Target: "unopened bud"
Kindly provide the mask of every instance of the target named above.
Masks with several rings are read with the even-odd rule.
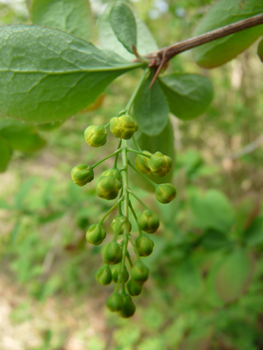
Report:
[[[93,147],[98,147],[102,146],[106,143],[107,139],[107,130],[104,126],[100,126],[92,125],[85,129],[84,134],[85,139],[88,144]]]
[[[131,138],[136,131],[138,130],[138,126],[130,115],[123,115],[119,117],[115,117],[111,118],[110,123],[110,129],[114,136],[118,138],[125,139],[127,140]]]
[[[75,184],[76,184],[79,186],[83,186],[94,179],[94,173],[92,168],[86,164],[79,164],[71,170],[71,177]]]

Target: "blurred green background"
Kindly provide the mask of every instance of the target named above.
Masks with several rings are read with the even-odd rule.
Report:
[[[106,310],[105,301],[112,291],[112,286],[102,287],[95,281],[95,273],[102,264],[98,247],[92,247],[86,243],[85,234],[88,226],[98,221],[110,206],[95,196],[95,182],[80,189],[70,180],[70,170],[79,163],[94,163],[116,149],[116,139],[110,138],[106,148],[92,149],[84,142],[83,131],[88,125],[105,123],[125,106],[139,78],[132,73],[117,79],[107,90],[93,110],[83,111],[60,125],[56,124],[43,127],[34,126],[40,150],[32,153],[26,143],[16,147],[7,171],[0,174],[0,247],[1,259],[0,286],[0,350],[157,350],[161,349],[176,350],[255,350],[263,348],[263,214],[262,202],[263,172],[262,162],[263,128],[262,116],[263,112],[263,67],[256,54],[257,44],[222,67],[207,71],[200,68],[194,63],[191,52],[187,52],[171,60],[168,72],[184,72],[202,74],[212,79],[214,90],[214,99],[206,114],[193,121],[183,122],[171,116],[175,136],[176,164],[173,181],[178,191],[177,199],[168,205],[158,205],[153,195],[135,187],[136,192],[161,218],[162,224],[157,234],[151,236],[155,243],[154,253],[144,260],[150,269],[150,277],[141,296],[135,298],[137,312],[132,319],[122,319]],[[207,11],[212,0],[140,0],[132,2],[139,15],[148,24],[160,48],[191,36],[198,21]],[[0,0],[0,25],[29,22],[26,5],[23,1]],[[106,1],[92,0],[91,5],[96,18],[101,13]],[[101,172],[113,164],[111,159],[99,167]],[[112,214],[105,227],[109,233]],[[0,125],[8,123],[2,119]]]

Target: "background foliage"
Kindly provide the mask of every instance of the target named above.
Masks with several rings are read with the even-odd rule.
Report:
[[[148,349],[223,349],[254,350],[262,348],[263,267],[261,254],[263,246],[262,171],[262,64],[257,57],[257,44],[222,67],[207,71],[197,66],[190,51],[171,60],[166,77],[159,78],[159,84],[170,90],[174,87],[167,87],[169,76],[178,73],[177,78],[183,82],[201,75],[204,87],[213,82],[214,100],[204,115],[191,121],[184,106],[175,112],[184,121],[171,117],[175,138],[168,141],[166,133],[156,136],[156,142],[174,143],[175,151],[169,147],[176,160],[173,182],[178,190],[178,198],[164,208],[153,201],[152,195],[138,188],[140,195],[161,217],[163,224],[156,237],[154,254],[144,260],[151,268],[151,275],[144,292],[137,300],[138,312],[132,320],[117,319],[105,309],[104,303],[112,288],[102,289],[95,281],[95,274],[100,263],[99,249],[86,244],[85,233],[88,226],[100,218],[102,213],[108,209],[108,205],[96,199],[94,184],[84,189],[76,188],[69,178],[71,168],[85,159],[90,164],[116,146],[112,137],[108,149],[92,150],[83,142],[83,131],[88,125],[105,123],[120,111],[127,102],[140,75],[135,72],[129,73],[115,81],[94,104],[66,121],[40,125],[28,124],[4,118],[0,118],[0,137],[1,171],[5,170],[11,157],[7,172],[1,174],[0,201],[0,230],[2,265],[0,307],[5,318],[0,328],[3,336],[0,342],[2,349],[58,350],[99,349],[141,350]],[[139,17],[147,23],[160,47],[185,39],[202,30],[197,24],[202,16],[208,11],[211,1],[148,1],[133,2]],[[0,3],[1,23],[30,23],[28,12],[22,3]],[[102,25],[101,18],[95,33],[88,28],[78,36],[89,35],[97,45]],[[93,1],[93,17],[98,18],[104,2]],[[58,14],[47,18],[55,26],[67,25]],[[152,139],[146,124],[141,138],[147,147]],[[35,1],[31,4],[36,7],[34,21],[39,24],[44,20]],[[202,56],[196,51],[194,56],[200,64]],[[179,106],[168,100],[171,111]],[[185,105],[192,106],[191,101],[187,100]],[[209,103],[213,97],[206,94]]]

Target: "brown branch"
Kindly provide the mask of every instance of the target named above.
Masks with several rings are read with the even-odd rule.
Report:
[[[258,25],[263,24],[263,14],[261,14],[256,16],[231,24],[198,36],[182,41],[149,54],[144,57],[151,59],[151,65],[153,68],[153,61],[155,62],[155,66],[157,67],[163,62],[163,58],[165,55],[165,62],[167,62],[176,55],[180,53],[204,44],[215,40],[244,30]]]

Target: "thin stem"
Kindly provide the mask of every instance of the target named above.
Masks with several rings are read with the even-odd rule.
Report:
[[[117,168],[118,158],[119,153],[117,153],[115,158],[114,167],[115,168]],[[121,138],[118,146],[118,150],[121,148],[122,140]]]
[[[118,148],[115,152],[101,160],[90,167],[93,169],[100,164],[106,160],[116,155],[122,151],[121,147],[119,150]]]
[[[141,149],[136,140],[135,136],[133,134],[132,139],[133,141],[135,146],[138,151],[141,151]]]
[[[135,195],[133,191],[129,189],[128,191],[141,205],[146,209],[148,209],[146,205],[136,196],[138,195]]]
[[[124,215],[128,222],[129,216],[129,202],[128,181],[128,168],[127,147],[127,142],[128,141],[124,140],[124,144],[122,150],[122,159],[124,171],[123,174],[123,186],[124,206]],[[124,227],[123,240],[123,250],[122,259],[121,272],[124,273],[125,269],[125,261],[128,244],[128,239],[129,233],[127,229],[127,222]],[[122,291],[125,292],[125,289],[124,282],[122,282]]]
[[[128,261],[130,265],[131,268],[133,265],[129,252],[127,250],[126,254]]]
[[[149,68],[145,69],[143,74],[140,79],[140,80],[133,93],[127,105],[125,111],[126,109],[127,114],[130,114],[130,111],[134,101],[144,80],[149,71]]]
[[[148,158],[151,158],[151,155],[146,154],[140,151],[135,150],[131,148],[128,148],[127,151],[130,152],[134,153],[139,154]]]
[[[136,169],[131,163],[132,162],[128,161],[128,165],[135,171],[144,178],[155,188],[157,187],[157,185],[147,177]]]
[[[182,41],[149,54],[145,56],[146,58],[153,59],[157,60],[155,66],[159,66],[162,60],[163,56],[165,56],[165,62],[167,62],[176,55],[180,53],[204,44],[215,40],[244,30],[258,25],[263,24],[263,14],[259,14],[261,15],[254,16],[250,18],[243,20],[237,22],[217,29],[195,37]]]
[[[140,258],[140,256],[136,246],[133,241],[131,237],[129,237],[129,239],[133,247],[134,251],[136,255],[137,260],[141,259]]]
[[[120,282],[119,278],[118,280],[115,287],[114,292],[118,292],[120,283]]]
[[[100,221],[101,225],[102,224],[106,217],[124,200],[124,197],[121,197],[115,204],[111,209],[109,209]]]
[[[118,117],[126,113],[126,110],[122,110],[118,113]],[[121,140],[122,142],[122,139]]]
[[[138,224],[137,217],[137,216],[132,206],[131,202],[130,201],[129,206],[131,211],[134,217],[138,228],[139,234],[140,235],[142,235],[142,232]]]

